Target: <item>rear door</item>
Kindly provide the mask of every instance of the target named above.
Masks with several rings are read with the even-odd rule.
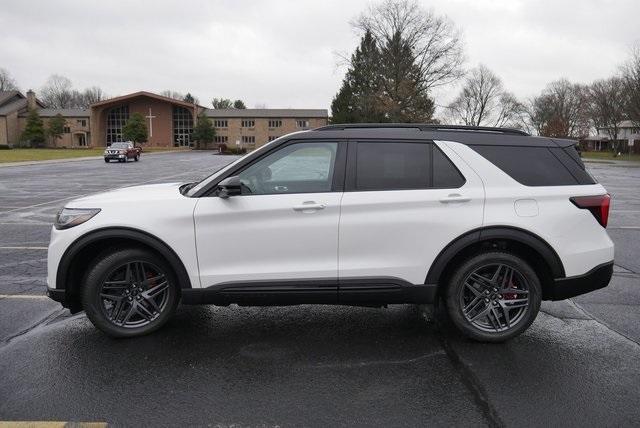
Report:
[[[444,144],[440,148],[436,143],[421,141],[376,141],[349,142],[346,184],[341,206],[339,241],[339,280],[347,283],[356,279],[394,279],[413,284],[424,284],[429,267],[442,249],[458,236],[482,225],[484,190],[482,182],[475,172]],[[340,299],[359,290],[349,290],[340,286]]]

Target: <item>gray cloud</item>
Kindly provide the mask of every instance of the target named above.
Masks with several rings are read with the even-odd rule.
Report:
[[[193,93],[205,104],[214,96],[241,98],[250,106],[263,102],[270,107],[328,107],[342,79],[343,71],[337,67],[336,52],[351,52],[359,40],[347,22],[370,4],[366,0],[348,1],[168,1],[110,2],[20,0],[3,4],[0,14],[0,66],[9,69],[22,88],[39,88],[53,72],[71,78],[77,88],[97,85],[113,96],[139,90],[159,91],[167,89]],[[482,62],[503,78],[507,87],[521,97],[527,97],[539,91],[547,82],[562,77],[584,82],[611,75],[625,58],[629,48],[639,36],[636,23],[640,8],[638,0],[566,0],[486,0],[436,0],[424,4],[441,14],[446,14],[463,30],[469,67]],[[448,87],[437,93],[439,103],[445,102],[456,88]]]

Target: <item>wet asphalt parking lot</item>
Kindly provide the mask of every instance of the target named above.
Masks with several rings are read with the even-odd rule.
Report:
[[[167,326],[151,336],[128,340],[112,340],[95,329],[81,312],[73,316],[45,297],[46,253],[51,223],[57,210],[73,197],[127,185],[199,179],[234,159],[203,152],[146,155],[140,163],[105,164],[101,159],[41,165],[0,167],[0,420],[100,421],[119,426],[167,426],[186,425],[239,426],[316,426],[339,425],[414,426],[437,425],[489,426],[633,426],[640,422],[640,167],[590,162],[589,168],[614,196],[608,231],[616,244],[616,270],[610,287],[563,302],[545,303],[536,321],[526,333],[506,344],[490,345],[470,342],[454,332],[444,316],[435,323],[425,323],[414,306],[396,304],[386,309],[316,306],[258,308],[220,307],[182,307]]]

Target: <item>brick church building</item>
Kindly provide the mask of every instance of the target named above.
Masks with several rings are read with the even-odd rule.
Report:
[[[291,132],[322,126],[328,124],[328,111],[323,109],[209,109],[202,106],[142,91],[101,101],[93,104],[87,109],[48,109],[36,97],[34,91],[29,91],[24,95],[18,91],[0,92],[0,145],[18,145],[29,110],[34,108],[46,124],[50,118],[60,115],[65,119],[64,134],[52,144],[58,147],[103,147],[113,142],[123,141],[122,128],[133,113],[139,113],[144,116],[148,131],[147,146],[162,147],[187,147],[191,145],[190,136],[198,117],[203,114],[211,119],[216,129],[215,143],[239,146],[250,149],[258,147],[266,142]]]

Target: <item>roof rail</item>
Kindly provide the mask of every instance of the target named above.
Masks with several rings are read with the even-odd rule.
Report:
[[[453,125],[423,124],[415,123],[353,123],[349,124],[336,124],[328,125],[314,129],[314,131],[333,130],[360,129],[385,128],[390,129],[417,129],[423,131],[449,131],[472,132],[480,132],[506,134],[526,136],[531,135],[524,131],[512,128],[487,127],[479,126]]]

